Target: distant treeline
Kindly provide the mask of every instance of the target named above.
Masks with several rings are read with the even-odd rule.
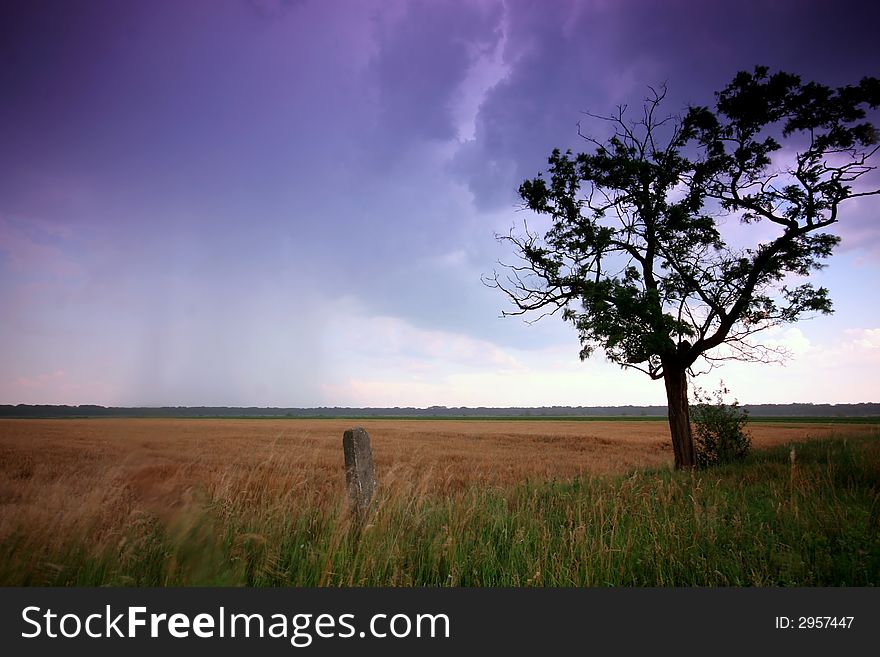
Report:
[[[523,407],[494,408],[490,407],[456,407],[434,406],[423,408],[404,407],[380,408],[325,407],[309,408],[247,407],[107,407],[96,405],[20,405],[0,405],[0,417],[12,418],[131,417],[149,418],[156,417],[182,418],[209,417],[271,418],[288,417],[368,418],[373,417],[590,417],[633,416],[637,417],[666,416],[667,406],[558,406],[527,408]],[[838,404],[821,404],[794,403],[745,405],[752,417],[880,417],[880,403]]]

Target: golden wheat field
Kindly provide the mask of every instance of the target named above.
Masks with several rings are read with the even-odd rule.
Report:
[[[370,433],[380,487],[407,495],[452,494],[472,486],[489,487],[514,485],[526,480],[567,479],[581,475],[619,474],[638,467],[672,467],[672,453],[665,421],[589,421],[346,420],[124,419],[74,419],[66,420],[0,420],[0,541],[17,527],[85,529],[122,523],[139,509],[160,516],[169,516],[197,495],[233,500],[238,505],[252,505],[255,511],[280,504],[331,503],[344,496],[342,431],[354,425],[364,426]],[[836,426],[817,424],[754,423],[750,428],[755,448],[828,435]],[[873,425],[848,425],[847,435],[874,431]]]
[[[547,481],[618,474],[638,468],[671,468],[673,459],[665,421],[512,421],[404,420],[66,419],[62,420],[0,420],[0,583],[53,585],[254,583],[293,585],[455,583],[440,562],[464,568],[461,554],[450,562],[445,536],[488,538],[464,529],[481,517],[496,527],[500,508],[521,509],[509,517],[526,524],[552,511],[520,485]],[[357,552],[347,520],[342,443],[343,430],[360,424],[370,432],[384,512],[375,516],[369,547]],[[830,436],[876,436],[877,425],[753,423],[753,444],[757,448]],[[589,503],[602,518],[607,505],[620,514],[644,513],[643,498],[606,499],[599,485]],[[535,572],[534,554],[515,562],[525,570],[508,579],[509,563],[492,576],[476,576],[475,583],[516,583]],[[539,554],[553,555],[546,526],[531,528]],[[580,563],[577,554],[618,554],[574,541],[564,549],[574,550],[570,564]],[[690,534],[671,523],[671,545]],[[560,572],[554,582],[592,581]],[[729,581],[765,581],[740,574]],[[397,553],[398,541],[416,551]],[[502,507],[485,510],[473,506],[487,503]],[[424,573],[412,564],[433,564]],[[678,582],[657,576],[649,581]],[[669,488],[660,481],[657,495]]]

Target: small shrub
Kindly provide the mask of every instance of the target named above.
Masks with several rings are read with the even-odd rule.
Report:
[[[699,389],[694,392],[696,402],[690,406],[691,419],[694,426],[694,445],[697,466],[703,468],[716,465],[741,461],[747,456],[751,449],[751,437],[745,428],[748,422],[748,411],[740,406],[736,400],[729,404],[724,401],[724,396],[730,392],[722,384],[721,389],[715,392],[714,399],[707,393]]]

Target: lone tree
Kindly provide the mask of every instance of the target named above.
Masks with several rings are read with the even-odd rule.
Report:
[[[520,185],[519,193],[526,207],[553,220],[543,239],[526,227],[524,233],[497,236],[513,246],[521,261],[486,281],[506,293],[517,309],[505,315],[518,315],[533,311],[561,315],[578,329],[582,360],[601,348],[611,362],[641,371],[665,383],[676,468],[694,467],[695,459],[687,395],[688,377],[697,361],[733,359],[771,362],[785,354],[751,339],[758,332],[811,314],[832,312],[827,289],[795,280],[821,268],[840,238],[826,231],[839,220],[838,206],[847,199],[878,194],[880,190],[854,191],[852,184],[873,169],[867,162],[878,151],[878,132],[866,118],[866,109],[880,106],[880,80],[865,77],[858,85],[832,88],[811,82],[803,84],[798,76],[757,67],[753,72],[740,72],[716,97],[715,107],[689,107],[684,116],[658,116],[666,89],[653,90],[637,120],[629,120],[624,106],[611,116],[592,116],[610,123],[613,135],[605,141],[580,134],[591,146],[591,153],[553,152],[549,160],[549,180],[541,175]],[[727,217],[751,226],[754,246],[745,249],[726,242],[718,226]]]

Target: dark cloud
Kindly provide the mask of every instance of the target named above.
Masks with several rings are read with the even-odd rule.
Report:
[[[290,11],[301,5],[305,4],[308,0],[242,0],[248,8],[252,9],[256,14],[263,18],[270,19],[276,19],[285,15]]]
[[[449,140],[457,137],[453,111],[459,89],[475,59],[486,50],[493,50],[500,36],[499,23],[502,3],[442,2],[417,1],[406,4],[404,14],[399,17],[387,15],[377,22],[376,37],[377,50],[368,70],[375,82],[376,123],[373,127],[375,140],[368,145],[373,158],[383,151],[387,157],[395,156],[415,140]]]
[[[478,206],[485,209],[513,204],[518,183],[542,169],[552,147],[583,147],[576,137],[576,124],[584,119],[586,132],[602,129],[582,115],[583,111],[607,114],[618,104],[639,105],[649,85],[668,84],[667,109],[674,114],[688,104],[711,104],[714,91],[723,87],[736,71],[762,64],[830,84],[847,84],[880,70],[880,53],[876,46],[876,30],[880,13],[877,3],[860,3],[856,6],[794,0],[773,2],[701,3],[678,0],[673,2],[549,3],[513,0],[505,4],[505,60],[510,68],[507,77],[489,92],[480,109],[475,139],[463,145],[452,168],[470,187]]]

